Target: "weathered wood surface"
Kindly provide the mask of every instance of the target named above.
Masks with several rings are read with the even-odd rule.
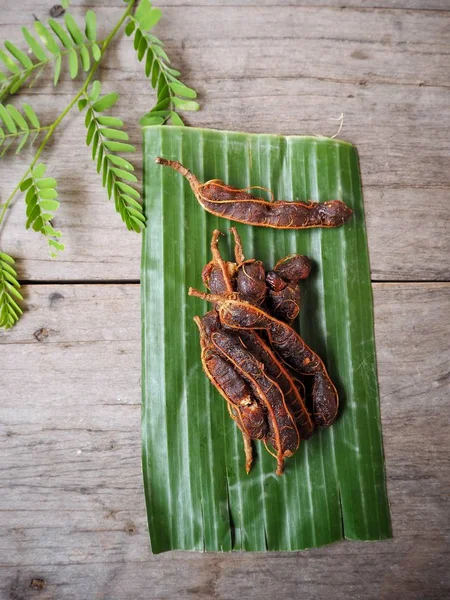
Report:
[[[344,113],[344,127],[340,136],[355,143],[359,148],[367,212],[373,280],[447,280],[450,272],[448,257],[450,250],[449,222],[441,208],[447,203],[450,187],[449,155],[450,13],[448,0],[373,1],[344,3],[345,9],[337,1],[279,2],[209,2],[172,0],[163,2],[164,16],[157,28],[175,65],[182,69],[185,81],[199,90],[202,110],[188,117],[191,125],[243,130],[332,135],[337,129],[335,118]],[[24,206],[19,197],[0,241],[3,249],[19,258],[19,275],[26,280],[138,280],[139,272],[140,237],[128,234],[107,200],[84,142],[85,128],[75,109],[63,126],[64,135],[58,136],[44,154],[50,170],[58,179],[62,205],[54,223],[63,230],[68,250],[54,262],[48,259],[45,244],[36,234],[24,231]],[[128,39],[122,39],[112,49],[99,74],[107,90],[117,89],[121,95],[118,111],[125,119],[134,143],[141,147],[138,119],[155,100]],[[14,101],[30,99],[45,123],[50,122],[69,99],[77,84],[67,81],[54,92],[48,71],[30,92]],[[27,1],[18,6],[11,0],[1,12],[0,38],[20,42],[20,24],[48,16],[49,1]],[[26,155],[9,160],[0,180],[0,198],[4,198],[26,167]],[[123,2],[95,2],[104,32],[118,18]],[[81,16],[87,6],[79,0],[73,10]],[[417,251],[425,251],[427,260],[418,259]]]
[[[24,232],[24,204],[18,199],[0,239],[0,246],[17,258],[21,279],[60,283],[24,286],[28,309],[18,327],[0,336],[0,600],[120,600],[188,598],[232,600],[236,598],[393,599],[440,600],[450,596],[449,561],[449,340],[450,284],[424,282],[449,279],[450,236],[448,227],[450,91],[450,6],[448,0],[252,0],[163,0],[164,17],[157,29],[174,63],[201,95],[202,111],[188,117],[191,125],[262,132],[334,134],[341,111],[346,118],[341,136],[359,146],[364,187],[373,280],[406,282],[374,284],[381,404],[389,494],[395,539],[378,543],[344,543],[296,554],[217,554],[171,553],[154,557],[149,553],[140,470],[140,339],[138,286],[129,283],[139,278],[140,238],[126,231],[106,198],[86,149],[82,122],[74,110],[44,155],[50,171],[58,178],[62,205],[55,224],[63,230],[68,250],[55,262],[47,258],[45,245],[33,232]],[[124,117],[133,141],[140,147],[139,117],[151,106],[154,98],[128,40],[119,40],[99,74],[106,90],[116,89],[121,95],[118,113]],[[20,42],[20,25],[47,16],[52,2],[0,0],[0,38]],[[47,72],[29,93],[24,93],[13,102],[32,101],[44,123],[52,122],[78,85],[67,80],[54,92]],[[27,165],[27,154],[0,164],[0,200],[4,199]],[[121,0],[96,0],[100,23],[105,33],[124,7]],[[104,281],[123,280],[124,285],[67,285],[68,280]],[[74,12],[81,16],[89,4],[73,0]]]
[[[243,555],[172,553],[154,556],[149,553],[140,473],[140,363],[139,286],[133,285],[42,285],[25,287],[29,308],[20,326],[0,336],[1,423],[0,512],[0,599],[115,600],[195,598],[199,600],[247,598],[382,599],[442,599],[450,595],[448,520],[448,482],[450,477],[448,388],[450,283],[418,284],[375,284],[376,329],[388,487],[395,539],[377,543],[342,543],[297,554]],[[44,578],[47,587],[39,593],[29,586],[32,578]]]

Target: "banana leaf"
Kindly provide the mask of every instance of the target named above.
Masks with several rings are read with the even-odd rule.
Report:
[[[144,129],[145,214],[149,223],[143,237],[142,268],[142,337],[143,355],[142,462],[149,531],[153,553],[177,549],[204,551],[293,551],[319,546],[342,539],[375,540],[391,537],[389,506],[386,493],[374,337],[371,283],[357,150],[350,144],[337,140],[308,137],[249,134],[180,127],[148,127]],[[313,262],[313,272],[302,288],[302,306],[298,326],[304,339],[323,359],[340,393],[340,417],[334,425],[302,443],[294,457],[287,460],[285,475],[275,476],[275,461],[258,441],[255,445],[257,457],[250,474],[246,476],[242,436],[228,414],[225,403],[202,372],[198,334],[193,318],[210,310],[206,302],[186,295],[189,285],[202,289],[201,270],[210,259],[209,242],[214,228],[226,233],[221,248],[225,258],[232,260],[232,242],[228,233],[231,223],[203,211],[184,177],[154,163],[156,155],[180,161],[204,181],[217,177],[238,188],[258,185],[272,190],[276,199],[316,200],[341,199],[355,211],[352,220],[339,229],[275,230],[237,224],[246,256],[261,259],[269,268],[288,253],[306,254]]]

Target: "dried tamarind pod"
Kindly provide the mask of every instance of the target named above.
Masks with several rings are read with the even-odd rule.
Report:
[[[309,277],[311,269],[311,262],[307,256],[296,254],[291,254],[279,260],[272,270],[286,281],[292,284],[296,284],[300,281]]]
[[[267,273],[266,280],[269,287],[268,298],[268,305],[271,312],[276,318],[285,321],[290,324],[297,318],[300,310],[300,292],[299,281],[308,277],[311,269],[311,264],[309,260],[306,256],[296,254],[292,254],[278,261],[273,270]]]
[[[241,239],[235,227],[231,227],[230,231],[233,235],[235,242],[234,250],[236,265],[236,280],[235,287],[240,297],[256,305],[263,305],[266,299],[267,293],[267,285],[265,280],[266,276],[264,266],[261,261],[253,259],[246,260],[243,252]]]
[[[210,311],[203,317],[194,319],[200,332],[201,358],[203,369],[208,378],[226,401],[230,415],[242,432],[246,459],[246,473],[250,471],[253,459],[251,439],[265,439],[268,434],[268,427],[264,411],[257,402],[248,384],[235,370],[232,364],[214,351],[211,342],[211,334],[221,328],[217,311]]]
[[[263,305],[266,299],[268,289],[266,282],[266,275],[263,263],[257,260],[250,260],[238,265],[236,279],[236,289],[240,296],[241,297],[249,302],[258,306]]]
[[[327,393],[320,399],[321,407],[319,418],[322,427],[332,425],[337,415],[339,402],[337,390],[331,381],[324,364],[320,358],[288,324],[276,319],[261,309],[241,300],[213,295],[209,295],[190,288],[189,295],[195,296],[211,302],[215,302],[218,310],[221,323],[228,328],[243,329],[261,329],[266,331],[271,345],[283,362],[299,374],[306,375],[313,375],[320,372],[323,376],[318,382],[328,381]],[[315,389],[313,385],[313,414],[316,419],[315,409],[316,401],[314,395]],[[324,402],[328,402],[328,408],[324,407]],[[325,421],[327,415],[331,415],[329,420]],[[321,390],[321,385],[316,388]]]
[[[301,439],[309,439],[314,432],[314,423],[304,403],[304,386],[300,381],[295,382],[285,366],[284,367],[275,354],[263,340],[257,332],[252,330],[240,330],[238,334],[246,349],[250,351],[256,359],[264,365],[265,373],[280,386],[290,412],[295,420],[299,433]]]
[[[338,408],[338,404],[336,401],[337,394],[336,389],[330,379],[326,371],[314,374],[311,395],[313,406],[313,410],[315,421],[318,427],[327,427],[334,422],[337,416]]]
[[[205,210],[217,216],[239,222],[258,226],[282,229],[304,229],[316,227],[329,228],[341,226],[352,216],[353,211],[340,200],[334,200],[322,203],[312,202],[283,201],[269,202],[246,191],[229,186],[220,180],[214,179],[202,184],[196,176],[179,162],[158,157],[154,160],[158,164],[171,167],[187,179],[198,201]]]
[[[236,290],[241,297],[259,306],[265,302],[267,291],[265,270],[262,262],[253,259],[245,260],[242,249],[242,244],[236,228],[232,227],[231,231],[235,240],[235,262],[224,261],[218,247],[218,241],[221,234],[220,230],[214,230],[212,235],[211,244],[212,259],[204,268],[202,272],[202,278],[204,285],[214,294],[228,294]]]
[[[218,241],[222,233],[217,229],[213,231],[210,245],[212,260],[202,269],[202,280],[205,285],[212,293],[221,294],[231,294],[234,290],[234,281],[237,267],[236,263],[228,262],[222,258],[218,245]]]
[[[281,475],[284,470],[284,459],[294,454],[300,442],[300,436],[293,417],[289,410],[280,386],[265,373],[264,366],[241,343],[238,337],[226,332],[220,331],[212,334],[211,339],[215,349],[220,353],[232,364],[235,369],[249,384],[254,394],[266,409],[268,428],[268,439],[277,453],[277,474]]]
[[[268,306],[270,311],[276,319],[282,320],[290,324],[296,319],[300,311],[300,289],[298,284],[293,285],[287,282],[274,271],[269,271],[266,276],[266,280],[269,288],[268,295]]]

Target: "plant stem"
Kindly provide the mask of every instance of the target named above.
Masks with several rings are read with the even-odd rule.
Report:
[[[57,127],[77,102],[87,89],[101,61],[106,50],[115,36],[125,20],[131,14],[135,0],[129,0],[126,9],[117,23],[103,43],[99,60],[95,63],[89,72],[87,77],[83,85],[79,91],[57,118],[49,127],[48,131],[37,151],[30,165],[4,204],[0,216],[0,227],[2,223],[6,212],[22,183],[33,168],[37,162],[41,154]]]

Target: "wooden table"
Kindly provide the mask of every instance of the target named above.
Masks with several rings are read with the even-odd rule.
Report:
[[[16,201],[1,239],[2,249],[17,257],[27,305],[26,315],[13,330],[0,333],[0,487],[0,599],[79,600],[288,598],[335,599],[440,599],[449,597],[449,323],[450,57],[450,4],[448,0],[285,0],[243,1],[162,0],[164,16],[157,30],[174,62],[200,94],[202,110],[188,117],[191,125],[260,132],[335,134],[340,113],[345,113],[341,137],[356,144],[360,152],[370,246],[376,319],[376,332],[387,477],[395,538],[381,543],[345,543],[294,554],[201,554],[174,552],[152,557],[149,549],[140,470],[140,383],[139,236],[127,232],[105,196],[84,142],[84,125],[75,110],[44,155],[50,171],[58,178],[62,204],[54,225],[63,230],[67,249],[57,260],[49,260],[44,242],[34,232],[25,232],[23,200]],[[121,92],[120,109],[135,144],[141,145],[138,117],[152,106],[153,95],[127,38],[112,46],[100,75],[106,89]],[[51,2],[1,0],[0,38],[20,42],[20,26],[47,17]],[[53,92],[48,72],[16,101],[31,101],[45,123],[53,120],[77,88],[68,79]],[[27,155],[2,161],[0,197],[4,199],[26,167]],[[94,2],[104,32],[116,21],[124,4],[119,0]],[[81,0],[73,1],[74,13],[80,17],[86,8]]]

